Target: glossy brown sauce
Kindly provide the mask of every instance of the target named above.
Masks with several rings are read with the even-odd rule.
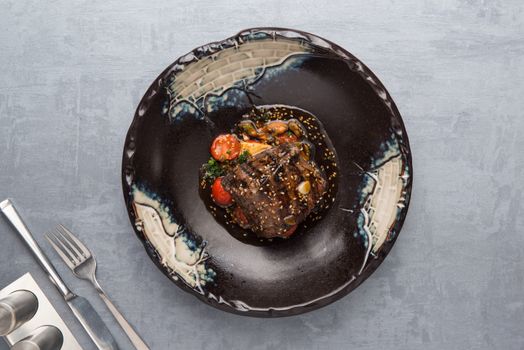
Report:
[[[294,239],[302,234],[317,221],[321,219],[334,202],[337,191],[338,173],[337,156],[332,144],[320,121],[310,113],[295,107],[279,105],[270,105],[268,106],[260,106],[252,110],[249,114],[244,116],[241,120],[253,120],[258,127],[267,122],[277,120],[286,121],[293,119],[298,120],[306,131],[306,136],[300,140],[308,142],[311,146],[311,159],[317,164],[327,181],[327,187],[320,203],[298,227],[296,231],[289,239]],[[223,208],[215,204],[211,197],[211,183],[204,178],[202,170],[199,179],[199,193],[208,210],[215,218],[232,236],[245,243],[257,245],[265,245],[285,241],[280,238],[261,238],[249,229],[244,229],[236,223],[232,215],[234,207]],[[238,124],[230,132],[239,136]]]

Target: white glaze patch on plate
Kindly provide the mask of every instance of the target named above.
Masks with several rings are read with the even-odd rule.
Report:
[[[190,106],[198,110],[197,101],[209,94],[219,94],[232,87],[242,82],[246,85],[252,83],[262,76],[266,68],[280,65],[288,58],[294,55],[308,53],[312,51],[311,45],[304,41],[279,37],[280,38],[253,39],[241,42],[236,40],[232,46],[199,58],[194,55],[188,58],[189,62],[172,77],[172,82],[166,87],[170,97],[170,114],[174,119],[178,113],[188,107],[176,106],[181,102],[185,102]]]
[[[193,239],[188,236],[183,227],[173,222],[167,208],[158,200],[152,198],[144,192],[134,188],[133,193],[133,206],[137,219],[135,224],[138,230],[143,232],[148,241],[156,250],[161,260],[162,264],[170,269],[174,274],[174,278],[181,278],[186,284],[204,294],[202,287],[208,282],[212,282],[216,274],[212,269],[206,267],[205,261],[208,257],[203,244],[199,246]]]
[[[374,170],[365,172],[365,179],[361,191],[362,198],[358,223],[358,231],[355,236],[359,234],[364,237],[367,251],[359,273],[363,272],[370,255],[376,256],[383,244],[394,237],[394,227],[402,210],[405,206],[407,196],[406,189],[410,175],[405,161],[394,133],[382,146],[382,154],[371,163],[375,166]]]
[[[375,254],[384,243],[392,226],[396,221],[399,206],[402,206],[402,198],[405,184],[404,173],[404,162],[399,154],[385,163],[372,173],[369,174],[372,179],[370,192],[366,202],[362,210],[367,218],[367,227],[372,237],[372,250]]]

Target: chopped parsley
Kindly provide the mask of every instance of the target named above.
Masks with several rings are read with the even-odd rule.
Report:
[[[238,164],[241,164],[246,162],[250,154],[249,153],[247,150],[245,150],[238,156],[237,160]]]
[[[205,172],[203,177],[207,180],[212,181],[218,177],[222,176],[224,172],[224,170],[220,164],[214,158],[210,158],[207,163],[203,166]]]

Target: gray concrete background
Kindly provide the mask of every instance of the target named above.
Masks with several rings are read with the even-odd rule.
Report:
[[[100,282],[153,349],[524,349],[524,215],[522,173],[524,169],[524,3],[520,1],[477,0],[295,1],[174,1],[161,3],[149,1],[0,1],[0,198],[12,197],[40,243],[75,291],[89,298],[110,326],[124,350],[132,348],[88,283],[75,279],[44,242],[43,233],[60,221],[69,226],[98,254]],[[219,312],[176,288],[150,261],[132,231],[123,203],[119,175],[124,137],[138,101],[154,78],[171,62],[198,45],[230,36],[243,28],[265,25],[282,26],[310,31],[340,44],[364,61],[385,84],[402,113],[412,145],[415,179],[410,210],[403,231],[390,255],[374,275],[349,296],[317,312],[286,319],[252,319]],[[87,350],[94,347],[5,220],[0,220],[0,287],[30,270]]]

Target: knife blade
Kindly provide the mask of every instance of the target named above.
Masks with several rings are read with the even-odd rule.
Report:
[[[105,324],[88,300],[80,296],[76,296],[67,301],[67,302],[73,313],[84,327],[86,331],[99,349],[108,350],[118,350],[118,346]]]
[[[10,200],[6,199],[0,203],[0,209],[17,232],[23,239],[38,262],[48,275],[50,279],[60,292],[76,317],[89,335],[99,350],[118,350],[117,344],[108,328],[89,302],[85,298],[75,295],[66,285],[54,267],[37,243]]]

